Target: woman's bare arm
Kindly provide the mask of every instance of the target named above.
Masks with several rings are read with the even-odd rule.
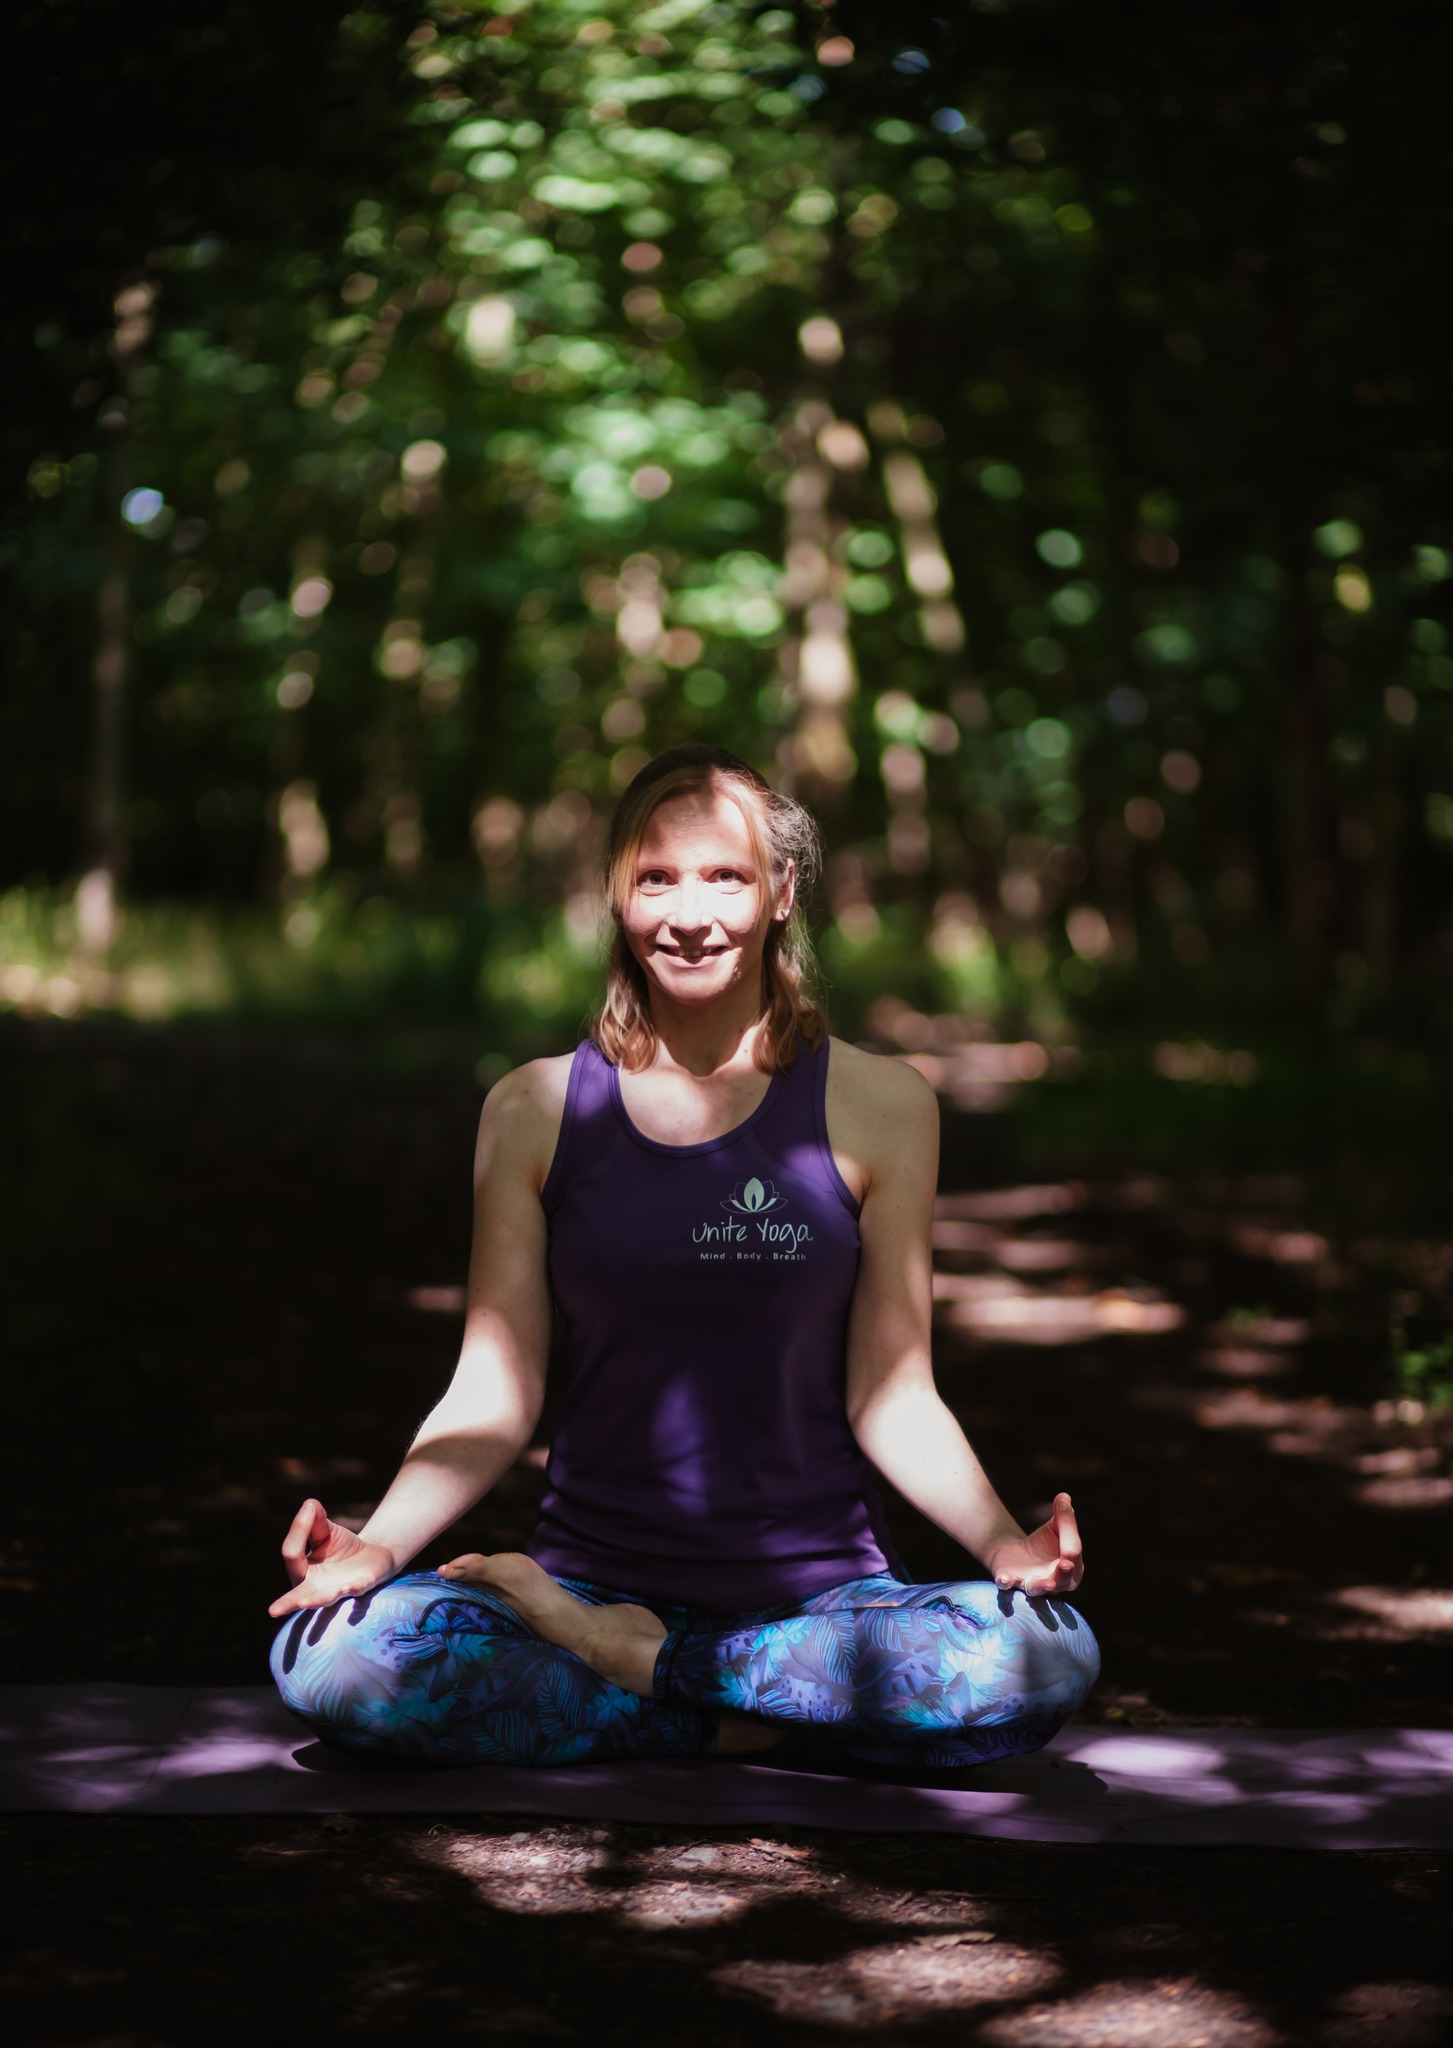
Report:
[[[832,1059],[840,1069],[827,1101],[833,1148],[851,1184],[861,1189],[861,1262],[849,1322],[847,1401],[850,1424],[865,1454],[902,1495],[985,1565],[999,1583],[1037,1593],[1070,1590],[1081,1577],[1079,1541],[1067,1495],[1058,1497],[1054,1517],[1027,1537],[994,1490],[959,1424],[934,1387],[931,1353],[931,1230],[938,1158],[938,1111],[932,1091],[917,1074],[900,1063],[833,1044]]]
[[[488,1491],[530,1440],[542,1406],[549,1341],[550,1308],[546,1270],[546,1221],[539,1197],[559,1133],[569,1059],[534,1062],[499,1082],[484,1102],[476,1148],[474,1222],[464,1338],[450,1386],[424,1421],[384,1497],[357,1536],[330,1521],[317,1500],[303,1504],[282,1549],[294,1586],[269,1609],[274,1616],[326,1604],[393,1575]]]

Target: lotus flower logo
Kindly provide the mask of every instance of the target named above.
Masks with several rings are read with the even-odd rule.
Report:
[[[731,1196],[722,1202],[722,1208],[746,1216],[760,1216],[786,1205],[787,1198],[778,1194],[772,1182],[754,1177],[737,1185]]]

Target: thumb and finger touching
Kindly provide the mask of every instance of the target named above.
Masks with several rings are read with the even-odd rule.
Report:
[[[281,1553],[292,1581],[296,1582],[306,1568],[306,1554],[310,1543],[314,1503],[310,1499],[297,1511],[288,1527],[281,1546]]]
[[[323,1504],[315,1498],[308,1498],[295,1515],[282,1544],[282,1555],[290,1582],[290,1591],[271,1604],[269,1614],[277,1619],[297,1610],[320,1606],[375,1585],[380,1575],[360,1561],[350,1566],[349,1560],[365,1548],[353,1533],[330,1519]]]
[[[363,1593],[377,1585],[384,1574],[363,1561],[354,1564],[336,1561],[311,1564],[305,1575],[285,1594],[271,1604],[267,1612],[274,1618],[282,1618],[295,1611],[325,1606],[349,1596]]]
[[[282,1555],[293,1585],[300,1583],[308,1571],[312,1552],[327,1541],[332,1526],[323,1503],[310,1497],[302,1504],[290,1525],[282,1545]]]
[[[995,1581],[1002,1591],[1019,1588],[1034,1596],[1075,1589],[1083,1576],[1081,1540],[1071,1498],[1063,1492],[1055,1496],[1049,1518],[1018,1546],[1023,1556],[1010,1566],[1001,1565],[995,1572]]]

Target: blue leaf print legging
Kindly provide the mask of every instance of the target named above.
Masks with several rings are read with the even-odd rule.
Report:
[[[728,1711],[783,1728],[784,1740],[752,1760],[799,1768],[846,1771],[949,1769],[1040,1748],[1078,1707],[1099,1674],[1099,1649],[1086,1622],[1063,1600],[1001,1593],[988,1581],[908,1586],[887,1575],[854,1579],[790,1606],[723,1618],[675,1607],[654,1607],[669,1632],[657,1658],[654,1699],[642,1698],[599,1677],[575,1654],[546,1642],[492,1593],[423,1571],[401,1576],[366,1595],[288,1617],[273,1646],[272,1671],[285,1704],[325,1742],[387,1762],[443,1766],[478,1764],[567,1765],[636,1757],[687,1757],[714,1753],[719,1715]],[[614,1604],[632,1597],[562,1578],[564,1588],[589,1604]]]

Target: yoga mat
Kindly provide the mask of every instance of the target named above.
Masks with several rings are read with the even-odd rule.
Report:
[[[774,1769],[762,1762],[644,1761],[545,1770],[483,1765],[453,1770],[385,1769],[329,1751],[284,1711],[271,1688],[180,1689],[96,1684],[0,1689],[0,1809],[133,1814],[503,1813],[692,1825],[804,1825],[851,1831],[935,1831],[1028,1841],[1160,1845],[1235,1844],[1347,1850],[1438,1847],[1453,1844],[1453,1732],[1418,1730],[1267,1731],[1239,1729],[1115,1730],[1069,1726],[1043,1751],[923,1783],[902,1784]]]

